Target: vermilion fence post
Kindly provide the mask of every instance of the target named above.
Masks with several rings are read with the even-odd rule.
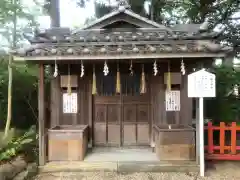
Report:
[[[236,127],[236,122],[232,122],[231,133],[231,154],[236,154],[236,138],[237,140],[236,135],[236,129],[237,125]]]
[[[224,122],[220,122],[220,154],[224,154],[225,144],[225,123]]]
[[[209,154],[213,154],[213,147],[214,149],[213,144],[213,129],[212,122],[208,122],[208,129],[207,127],[208,131],[208,152]]]
[[[240,127],[239,126],[238,127],[236,122],[232,122],[230,126],[225,125],[225,123],[224,122],[220,122],[220,126],[213,126],[212,123],[208,123],[208,126],[204,128],[208,129],[208,146],[204,147],[207,149],[206,158],[209,160],[236,160],[240,161],[240,153],[237,152],[237,150],[240,150],[240,146],[237,146],[237,131],[240,131]],[[215,130],[219,130],[220,132],[219,141],[220,139],[220,145],[214,145],[213,136],[213,131]],[[226,135],[225,131],[229,131],[230,129],[231,133],[231,144],[229,145],[225,145],[225,139],[226,139],[225,135]],[[217,151],[217,152],[213,150],[220,150],[220,152]],[[225,152],[225,150],[228,150],[228,152]]]

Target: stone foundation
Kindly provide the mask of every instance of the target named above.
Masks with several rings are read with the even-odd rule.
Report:
[[[22,157],[18,157],[16,158],[10,162],[8,162],[4,164],[0,165],[0,180],[11,180],[9,179],[16,180],[21,180],[30,179],[30,177],[32,177],[36,175],[37,171],[37,167],[36,163],[30,163],[28,164]]]

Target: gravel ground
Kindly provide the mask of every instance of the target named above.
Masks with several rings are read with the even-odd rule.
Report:
[[[73,173],[64,173],[44,174],[40,175],[34,179],[37,180],[226,180],[239,180],[240,178],[240,162],[233,163],[231,162],[222,162],[220,163],[214,163],[208,164],[208,170],[206,173],[206,177],[202,178],[203,177],[199,177],[197,173],[139,173],[125,174],[123,173],[119,174],[111,172],[95,172]]]

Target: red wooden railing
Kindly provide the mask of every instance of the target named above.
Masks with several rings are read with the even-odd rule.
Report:
[[[236,122],[232,122],[231,125],[225,125],[225,123],[224,122],[220,122],[220,126],[213,126],[211,122],[209,122],[207,127],[206,125],[205,130],[209,131],[208,132],[208,145],[205,146],[205,159],[214,160],[240,160],[240,146],[237,146],[237,131],[240,131],[240,126],[237,126]],[[219,134],[219,145],[214,145],[214,141],[213,134],[214,131],[220,131]],[[230,131],[231,136],[230,141],[230,145],[225,145],[226,143],[226,131]]]

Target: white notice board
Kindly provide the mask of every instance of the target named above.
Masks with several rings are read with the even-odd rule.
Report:
[[[165,94],[165,101],[166,111],[180,111],[180,91],[176,90],[171,90],[173,91],[166,91]]]
[[[77,113],[77,93],[73,93],[69,94],[68,93],[64,93],[63,96],[63,113]]]
[[[203,69],[188,75],[188,97],[216,97],[216,81],[215,74],[209,73]]]

